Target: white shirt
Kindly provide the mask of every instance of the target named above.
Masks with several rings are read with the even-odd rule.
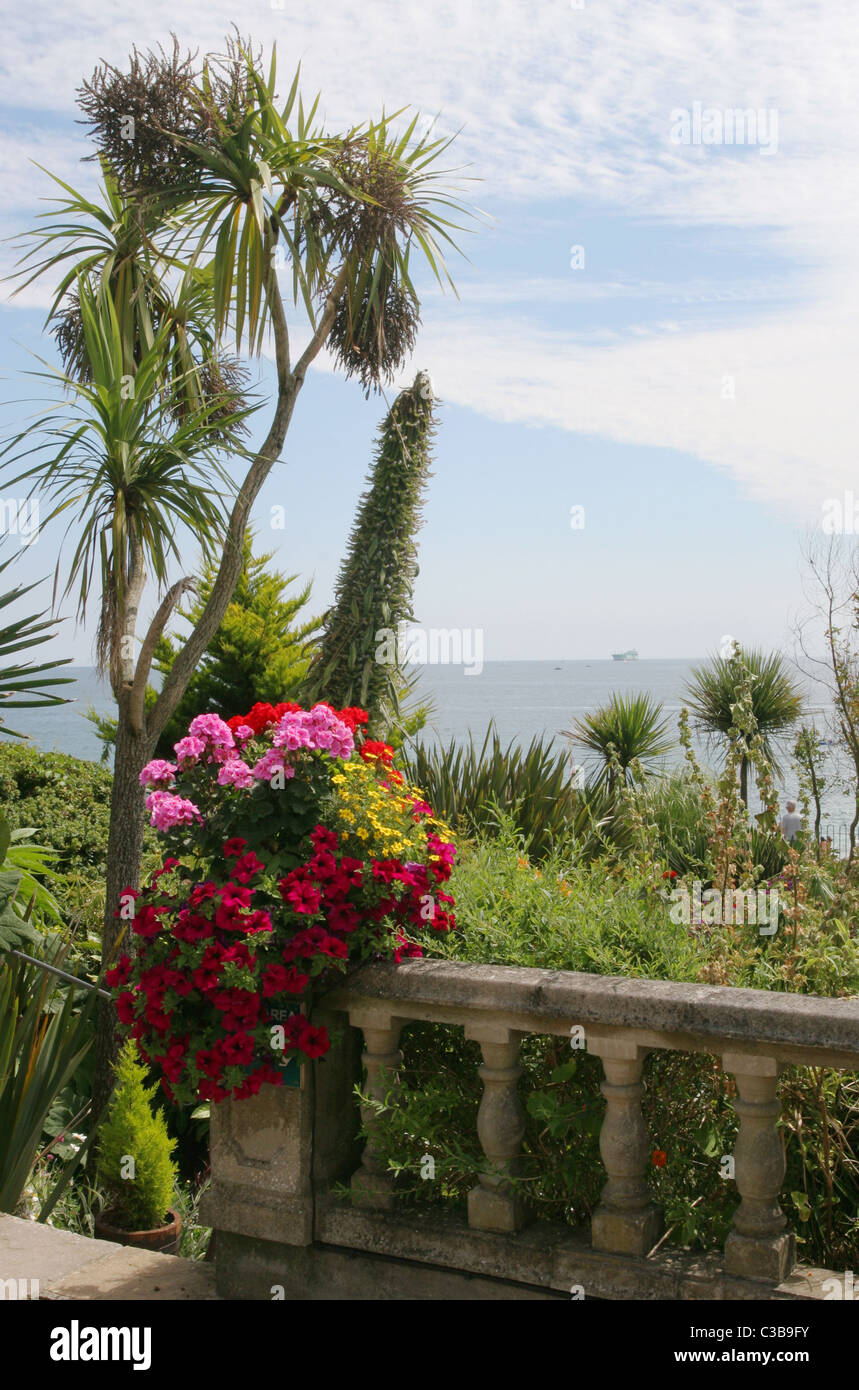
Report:
[[[795,835],[801,826],[801,816],[795,812],[786,812],[782,818],[780,824],[783,835],[788,842],[792,841]]]

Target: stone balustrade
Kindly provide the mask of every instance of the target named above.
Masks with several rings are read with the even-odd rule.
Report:
[[[777,1093],[780,1071],[791,1063],[859,1071],[859,1002],[741,989],[428,960],[367,964],[326,997],[321,1017],[340,1039],[327,1059],[313,1065],[304,1089],[290,1094],[266,1087],[267,1096],[221,1106],[213,1138],[213,1184],[206,1217],[218,1230],[219,1289],[229,1296],[264,1297],[268,1287],[289,1289],[288,1297],[384,1297],[385,1277],[415,1290],[407,1297],[490,1298],[565,1297],[577,1283],[596,1297],[813,1297],[828,1272],[797,1269],[795,1243],[778,1200],[785,1172]],[[486,1164],[468,1200],[466,1224],[446,1212],[397,1212],[393,1184],[374,1142],[372,1106],[365,1106],[366,1143],[357,1161],[357,1037],[363,1035],[364,1095],[379,1100],[396,1080],[401,1029],[412,1020],[460,1026],[482,1051],[478,1133]],[[736,1081],[739,1130],[733,1169],[740,1200],[723,1258],[682,1255],[663,1246],[653,1259],[662,1224],[646,1180],[652,1145],[641,1108],[643,1060],[655,1048],[715,1054]],[[588,1242],[580,1234],[550,1223],[528,1224],[528,1211],[510,1180],[516,1174],[524,1126],[518,1089],[520,1041],[525,1034],[569,1036],[578,1027],[587,1050],[601,1059],[606,1106],[599,1146],[607,1177]],[[331,1196],[332,1181],[350,1179],[351,1202]]]

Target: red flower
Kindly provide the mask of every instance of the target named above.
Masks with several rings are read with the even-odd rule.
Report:
[[[659,1150],[655,1150],[652,1154],[652,1166],[657,1167],[665,1167],[667,1160],[667,1155],[665,1151]]]
[[[224,1059],[222,1051],[222,1044],[220,1040],[211,1050],[202,1049],[197,1052],[195,1058],[195,1063],[198,1070],[203,1072],[210,1078],[216,1081],[220,1080],[223,1071]]]
[[[252,1061],[255,1046],[253,1038],[245,1032],[239,1032],[225,1039],[222,1044],[222,1051],[227,1065],[244,1065]]]
[[[295,911],[302,914],[312,914],[318,911],[322,900],[318,889],[308,882],[299,880],[290,884],[284,892],[282,883],[281,886],[282,895],[286,901],[290,903]]]
[[[423,954],[421,947],[414,943],[409,942],[399,930],[397,933],[397,940],[398,944],[393,957],[395,963],[399,964],[404,957],[415,957],[420,958]]]
[[[361,758],[366,762],[378,760],[384,767],[389,767],[395,755],[392,747],[380,741],[368,740],[363,743],[359,750]]]
[[[126,991],[119,995],[116,1001],[117,1013],[119,1018],[122,1023],[128,1025],[134,1022],[135,1017],[134,1008],[134,996],[130,991]]]
[[[325,1028],[317,1028],[310,1024],[306,1017],[300,1013],[289,1018],[284,1026],[286,1039],[291,1046],[303,1052],[307,1057],[312,1059],[321,1056],[329,1050],[330,1045]]]
[[[196,884],[192,886],[189,895],[189,901],[192,906],[199,906],[208,901],[213,899],[218,896],[219,891],[217,885],[211,881],[207,881],[201,884]]]
[[[199,1082],[198,1095],[201,1100],[209,1100],[216,1103],[225,1099],[230,1095],[229,1091],[224,1089],[212,1080],[204,1079]]]
[[[360,924],[361,920],[360,915],[354,906],[348,903],[343,905],[331,907],[327,914],[327,922],[332,931],[347,933],[354,931]]]
[[[298,972],[294,967],[288,968],[280,963],[274,963],[267,966],[263,974],[263,980],[262,993],[266,997],[282,993],[300,993],[306,986],[309,981],[309,975]]]
[[[265,870],[265,866],[251,850],[239,857],[233,869],[233,877],[239,884],[246,884],[249,880]]]
[[[150,939],[156,936],[161,930],[161,924],[158,919],[159,911],[164,912],[164,908],[158,909],[149,904],[145,904],[136,914],[133,924],[133,932],[146,939]]]
[[[107,971],[105,975],[105,981],[108,987],[115,988],[125,985],[128,980],[132,963],[130,957],[123,953],[117,965],[117,966]]]
[[[223,855],[227,858],[241,855],[247,846],[247,841],[239,837],[233,837],[224,843],[222,849]]]
[[[308,871],[318,880],[328,880],[336,877],[337,865],[334,855],[329,850],[318,850],[314,857],[310,860],[307,866]]]
[[[193,971],[193,981],[199,990],[206,992],[214,988],[219,983],[220,975],[214,970],[202,964]]]
[[[310,839],[317,851],[325,850],[334,851],[338,845],[338,837],[335,832],[329,830],[320,824],[318,824],[310,834]]]

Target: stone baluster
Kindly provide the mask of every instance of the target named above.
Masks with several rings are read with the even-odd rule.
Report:
[[[605,1077],[601,1087],[607,1106],[600,1134],[600,1151],[608,1178],[601,1195],[601,1202],[592,1219],[592,1244],[595,1249],[620,1254],[643,1256],[648,1254],[658,1239],[661,1228],[661,1214],[652,1203],[645,1175],[651,1154],[651,1142],[641,1109],[643,1061],[647,1051],[627,1037],[587,1034],[588,1051],[601,1058]]]
[[[796,1261],[795,1236],[785,1230],[786,1220],[779,1203],[779,1193],[786,1171],[783,1143],[777,1127],[780,1110],[777,1093],[780,1065],[774,1057],[726,1052],[722,1058],[724,1069],[735,1076],[739,1095],[734,1103],[740,1122],[734,1157],[734,1174],[741,1201],[725,1246],[725,1268],[729,1274],[780,1282],[790,1273]]]
[[[360,1007],[349,1010],[350,1023],[363,1031],[365,1049],[361,1058],[367,1074],[363,1092],[374,1101],[383,1101],[398,1082],[396,1074],[402,1063],[402,1055],[398,1048],[400,1033],[405,1021],[378,1009]],[[390,1211],[395,1205],[393,1177],[379,1153],[375,1135],[377,1119],[373,1106],[362,1102],[361,1114],[364,1127],[368,1133],[360,1166],[351,1179],[352,1202],[359,1207]]]
[[[478,1069],[484,1089],[479,1108],[477,1128],[487,1165],[468,1197],[468,1222],[470,1227],[487,1231],[512,1232],[522,1228],[528,1218],[525,1202],[510,1189],[509,1179],[517,1174],[524,1127],[524,1117],[517,1090],[517,1082],[522,1072],[518,1059],[521,1034],[502,1026],[481,1023],[465,1026],[465,1038],[480,1042],[484,1064]]]

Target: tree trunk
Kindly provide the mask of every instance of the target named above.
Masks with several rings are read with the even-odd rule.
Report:
[[[135,733],[130,726],[123,699],[120,705],[115,749],[108,843],[105,910],[102,940],[102,968],[111,968],[123,950],[131,954],[132,943],[127,929],[119,950],[117,944],[121,931],[131,925],[114,916],[120,905],[120,896],[125,888],[137,889],[139,885],[144,833],[144,794],[139,782],[139,773],[151,756],[151,739],[144,733]],[[93,1085],[93,1118],[97,1117],[108,1100],[113,1084],[113,1067],[121,1046],[116,1024],[116,1013],[114,1003],[103,998],[99,1000],[95,1070]]]

